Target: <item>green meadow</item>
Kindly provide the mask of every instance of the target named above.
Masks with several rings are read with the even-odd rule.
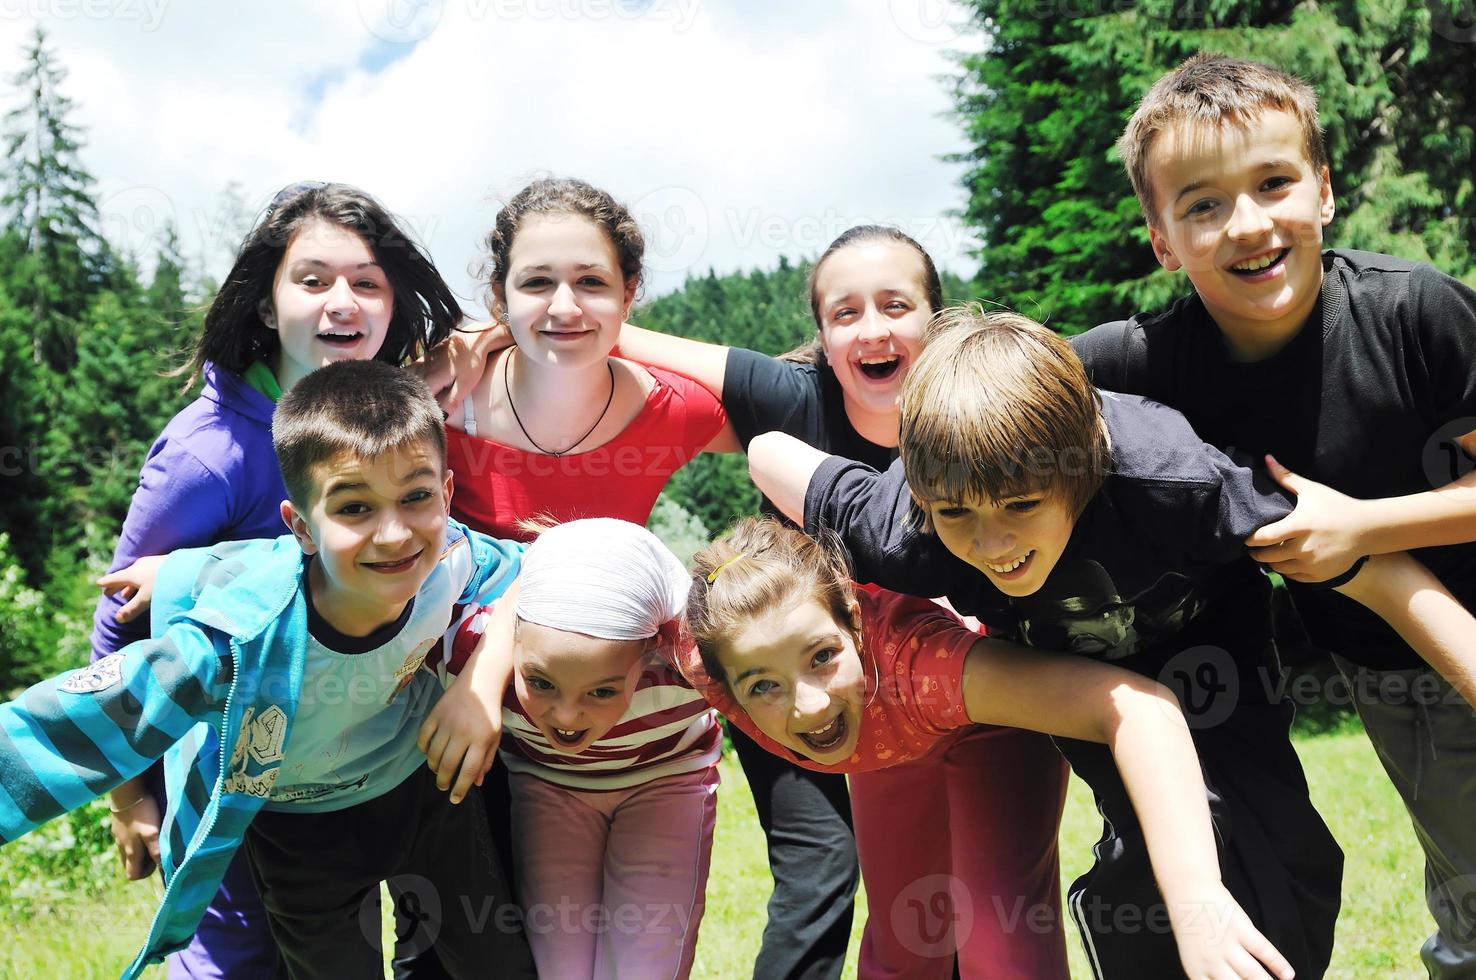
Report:
[[[160,889],[157,881],[127,884],[108,845],[106,807],[99,804],[49,826],[0,851],[0,907],[7,938],[0,953],[0,977],[113,978],[132,955],[145,932]],[[1337,979],[1423,977],[1417,953],[1430,925],[1422,897],[1422,861],[1404,812],[1361,731],[1352,725],[1329,733],[1299,736],[1296,745],[1306,768],[1314,799],[1348,854],[1336,952],[1328,976]],[[693,977],[746,978],[759,943],[770,885],[763,840],[739,766],[731,757],[723,762],[723,784],[707,901]],[[1061,836],[1062,873],[1066,883],[1088,866],[1101,824],[1084,785],[1073,779]],[[866,901],[860,896],[846,975],[853,977]],[[1073,927],[1069,926],[1073,976],[1089,977]],[[162,968],[148,975],[162,978]]]

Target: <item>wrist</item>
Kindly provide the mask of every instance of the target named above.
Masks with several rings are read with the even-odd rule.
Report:
[[[145,791],[139,793],[135,799],[120,802],[116,793],[110,793],[109,812],[115,815],[119,815],[134,809],[150,798],[149,794]]]

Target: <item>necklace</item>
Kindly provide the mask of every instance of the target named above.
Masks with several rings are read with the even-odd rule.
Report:
[[[613,401],[615,386],[613,366],[607,359],[607,367],[610,379],[610,390],[605,406],[590,428],[572,444],[562,451],[554,451],[543,448],[533,439],[519,417],[510,390],[509,376],[512,352],[504,359],[504,387],[509,407],[520,430],[529,443],[542,454],[557,458],[567,454],[576,448],[592,434],[605,417]]]

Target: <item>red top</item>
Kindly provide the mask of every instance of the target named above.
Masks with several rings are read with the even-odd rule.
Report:
[[[644,525],[669,477],[703,450],[727,421],[719,400],[699,384],[670,372],[648,367],[655,381],[640,414],[610,442],[587,452],[555,457],[511,447],[446,427],[448,463],[456,475],[451,514],[473,528],[498,537],[527,541],[532,537],[517,526],[519,520],[546,515],[559,522],[592,517],[617,518]]]
[[[862,621],[861,661],[868,678],[860,735],[853,755],[841,763],[821,764],[799,754],[764,735],[732,698],[725,684],[713,681],[703,669],[696,647],[688,643],[682,648],[678,666],[695,688],[719,711],[766,750],[810,770],[834,772],[866,772],[921,758],[958,730],[972,725],[964,706],[962,686],[965,656],[981,635],[964,627],[955,616],[931,601],[878,590],[874,592],[857,589]]]

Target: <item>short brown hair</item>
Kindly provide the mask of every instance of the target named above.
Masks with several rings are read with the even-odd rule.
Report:
[[[1044,491],[1060,493],[1077,515],[1098,490],[1111,462],[1098,394],[1068,341],[1027,317],[1009,311],[986,311],[979,303],[945,310],[931,322],[924,336],[924,348],[904,382],[900,402],[900,452],[910,489],[919,501],[978,499],[997,501]]]
[[[278,403],[272,421],[273,443],[288,495],[297,507],[309,507],[319,488],[315,468],[344,454],[367,460],[415,444],[430,444],[445,469],[446,445],[440,410],[426,382],[409,372],[377,361],[339,361],[316,370],[294,384]]]
[[[1316,92],[1303,80],[1269,65],[1202,52],[1189,58],[1151,85],[1116,143],[1147,221],[1156,226],[1153,186],[1146,161],[1152,141],[1160,132],[1184,122],[1205,123],[1218,127],[1230,123],[1247,126],[1268,109],[1286,111],[1295,117],[1303,130],[1305,156],[1319,174],[1329,161],[1318,116]]]
[[[704,671],[712,681],[728,682],[717,656],[717,648],[752,619],[802,598],[812,598],[829,611],[838,625],[850,631],[859,651],[862,644],[859,611],[844,549],[832,532],[823,532],[818,540],[773,519],[748,517],[737,522],[730,530],[693,556],[693,579],[687,607],[687,630],[700,655]]]

